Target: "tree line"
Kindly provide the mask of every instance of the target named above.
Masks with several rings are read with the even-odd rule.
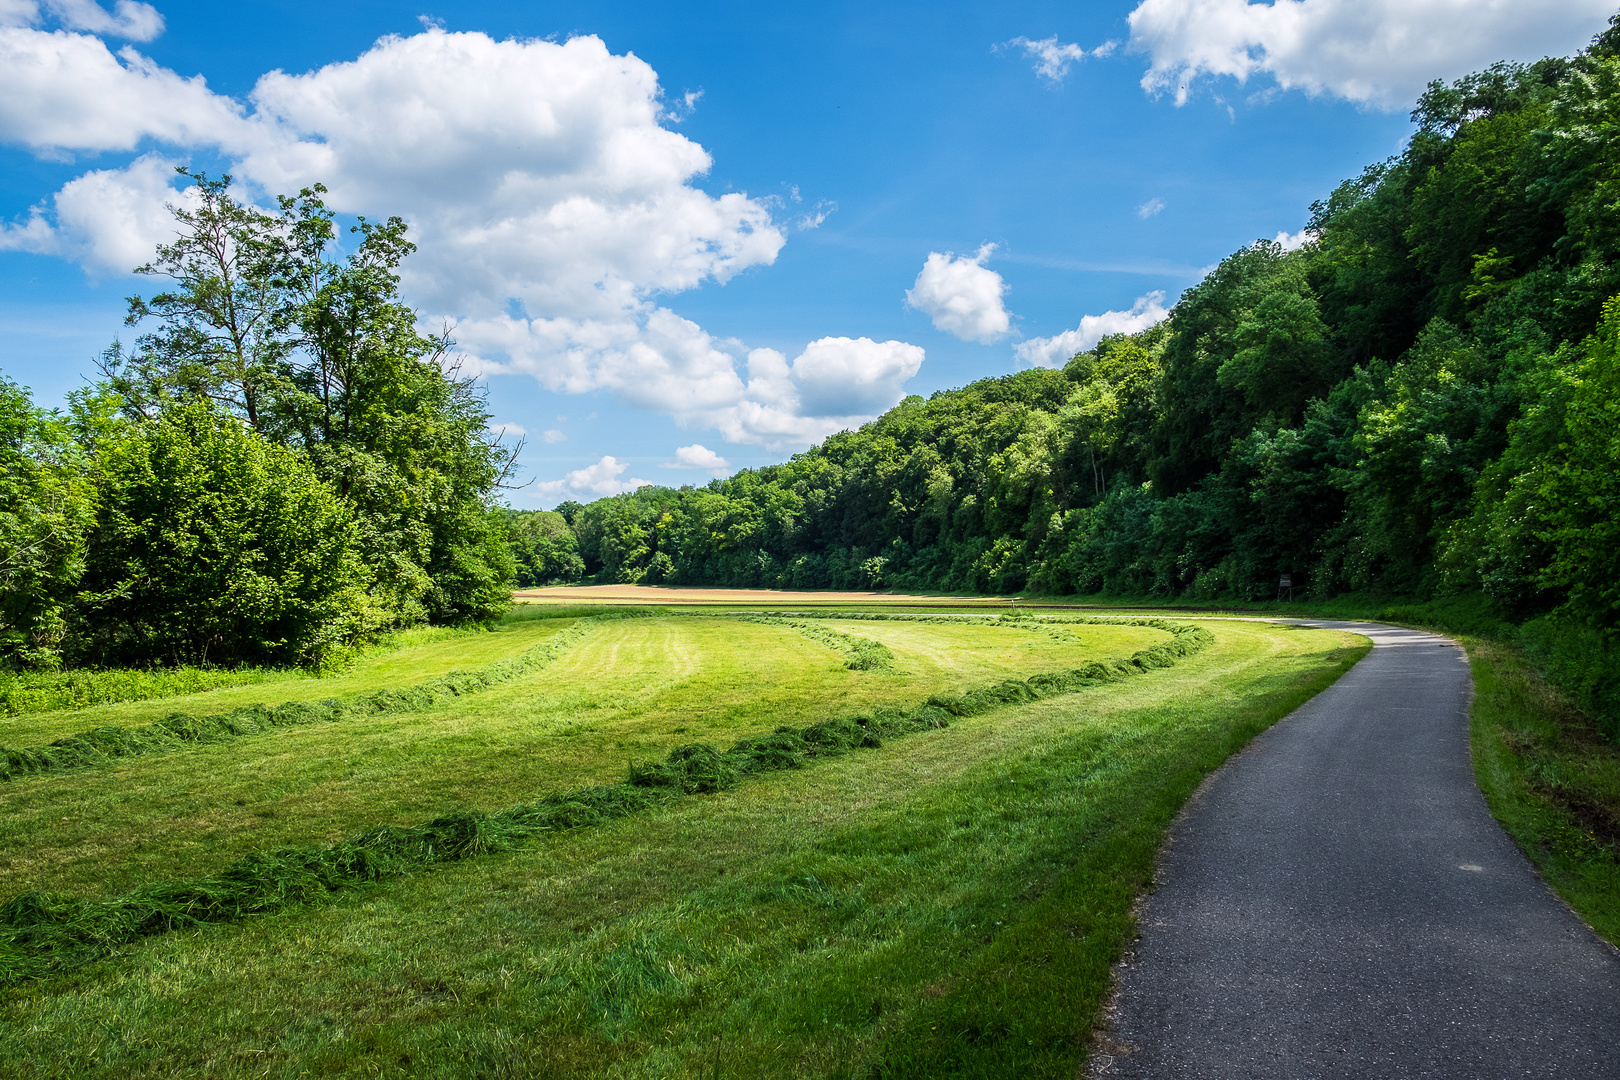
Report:
[[[410,624],[487,622],[506,608],[515,567],[505,515],[493,500],[517,449],[489,439],[482,390],[455,369],[448,335],[425,336],[397,293],[399,264],[413,249],[402,220],[360,221],[346,255],[319,185],[264,211],[232,198],[228,179],[197,174],[186,201],[173,209],[178,235],[136,272],[163,282],[154,296],[130,298],[127,324],[144,330],[129,349],[116,342],[100,359],[100,379],[72,394],[66,411],[40,410],[22,387],[0,375],[0,666],[15,668],[173,664],[327,664],[381,630]]]

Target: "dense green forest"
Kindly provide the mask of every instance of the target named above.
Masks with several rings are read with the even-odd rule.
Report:
[[[397,264],[413,250],[400,220],[356,225],[358,243],[344,256],[320,187],[280,200],[279,213],[266,213],[232,199],[228,180],[197,175],[193,203],[175,210],[178,237],[136,272],[163,281],[162,292],[130,300],[128,324],[144,331],[129,350],[116,342],[100,360],[102,379],[74,393],[66,412],[40,410],[24,389],[0,375],[0,669],[127,665],[330,664],[381,630],[411,624],[485,622],[506,610],[514,568],[507,518],[492,502],[513,451],[489,440],[481,390],[446,361],[449,339],[421,335],[414,312],[397,299]]]
[[[745,471],[697,490],[656,488],[560,509],[574,529],[586,573],[601,581],[752,586],[1020,591],[1248,600],[1273,597],[1285,572],[1303,595],[1479,596],[1574,670],[1613,669],[1620,590],[1620,298],[1620,30],[1613,25],[1580,56],[1497,66],[1450,84],[1432,83],[1412,115],[1417,129],[1402,155],[1372,166],[1312,206],[1303,249],[1259,242],[1234,253],[1180,298],[1166,323],[1135,336],[1110,337],[1060,370],[1031,370],[903,402],[861,430],[838,434],[782,465]]]

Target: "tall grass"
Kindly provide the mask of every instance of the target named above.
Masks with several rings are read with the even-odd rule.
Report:
[[[626,608],[601,605],[580,605],[572,606],[518,603],[513,605],[499,620],[501,625],[512,625],[542,620],[591,618],[606,615],[622,614]]]
[[[1465,638],[1475,687],[1471,727],[1476,776],[1494,814],[1544,876],[1550,885],[1606,939],[1620,947],[1620,751],[1569,697],[1547,681],[1519,651],[1501,642]]]
[[[182,667],[93,669],[85,668],[44,672],[0,672],[0,718],[153,700],[289,679],[332,677],[360,662],[374,659],[423,640],[424,636],[464,637],[484,632],[480,629],[422,628],[393,632],[347,654],[345,665],[322,671],[257,667],[217,668]],[[600,607],[553,607],[525,605],[512,608],[500,621],[500,625],[520,625],[538,620],[585,618],[612,610]]]
[[[1529,660],[1583,712],[1593,720],[1597,729],[1609,743],[1620,743],[1620,637],[1548,617],[1530,621],[1519,629],[1515,638]]]
[[[279,670],[250,667],[229,669],[182,667],[161,669],[76,669],[68,671],[0,673],[0,716],[6,717],[182,695],[262,682],[283,675]]]

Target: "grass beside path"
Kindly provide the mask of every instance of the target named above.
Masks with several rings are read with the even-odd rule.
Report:
[[[1133,930],[1128,909],[1149,878],[1166,825],[1200,778],[1251,736],[1325,686],[1365,650],[1351,634],[1229,622],[1215,627],[1216,643],[1174,667],[1122,682],[990,713],[801,771],[768,774],[730,792],[690,797],[661,809],[343,897],[325,906],[155,939],[51,982],[14,990],[0,1005],[0,1060],[36,1077],[854,1077],[1075,1076],[1114,958]],[[860,629],[895,648],[878,625]],[[844,673],[874,683],[891,675]]]
[[[1124,597],[1033,598],[1036,603],[1064,603],[1090,611],[1151,609],[1171,618],[1187,618],[1192,610],[1226,604],[1237,614],[1377,621],[1456,637],[1467,649],[1475,690],[1471,714],[1471,739],[1476,777],[1494,815],[1555,891],[1610,943],[1620,947],[1620,748],[1612,717],[1602,724],[1576,702],[1585,700],[1589,710],[1613,698],[1614,680],[1608,676],[1615,647],[1586,634],[1587,651],[1555,656],[1558,633],[1581,634],[1545,620],[1522,629],[1502,619],[1481,594],[1421,600],[1349,594],[1329,600],[1286,602],[1221,602]]]
[[[1620,747],[1600,737],[1586,717],[1536,671],[1516,649],[1490,640],[1465,638],[1476,690],[1472,714],[1472,742],[1476,775],[1492,811],[1553,888],[1604,938],[1620,947]]]

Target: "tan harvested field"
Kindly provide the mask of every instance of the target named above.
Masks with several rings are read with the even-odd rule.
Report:
[[[618,585],[548,587],[516,591],[513,595],[518,602],[538,603],[610,605],[711,605],[776,607],[845,606],[944,608],[981,607],[1004,609],[1015,605],[1009,597],[928,595],[849,591],[794,591],[759,589],[658,587],[626,584]]]

